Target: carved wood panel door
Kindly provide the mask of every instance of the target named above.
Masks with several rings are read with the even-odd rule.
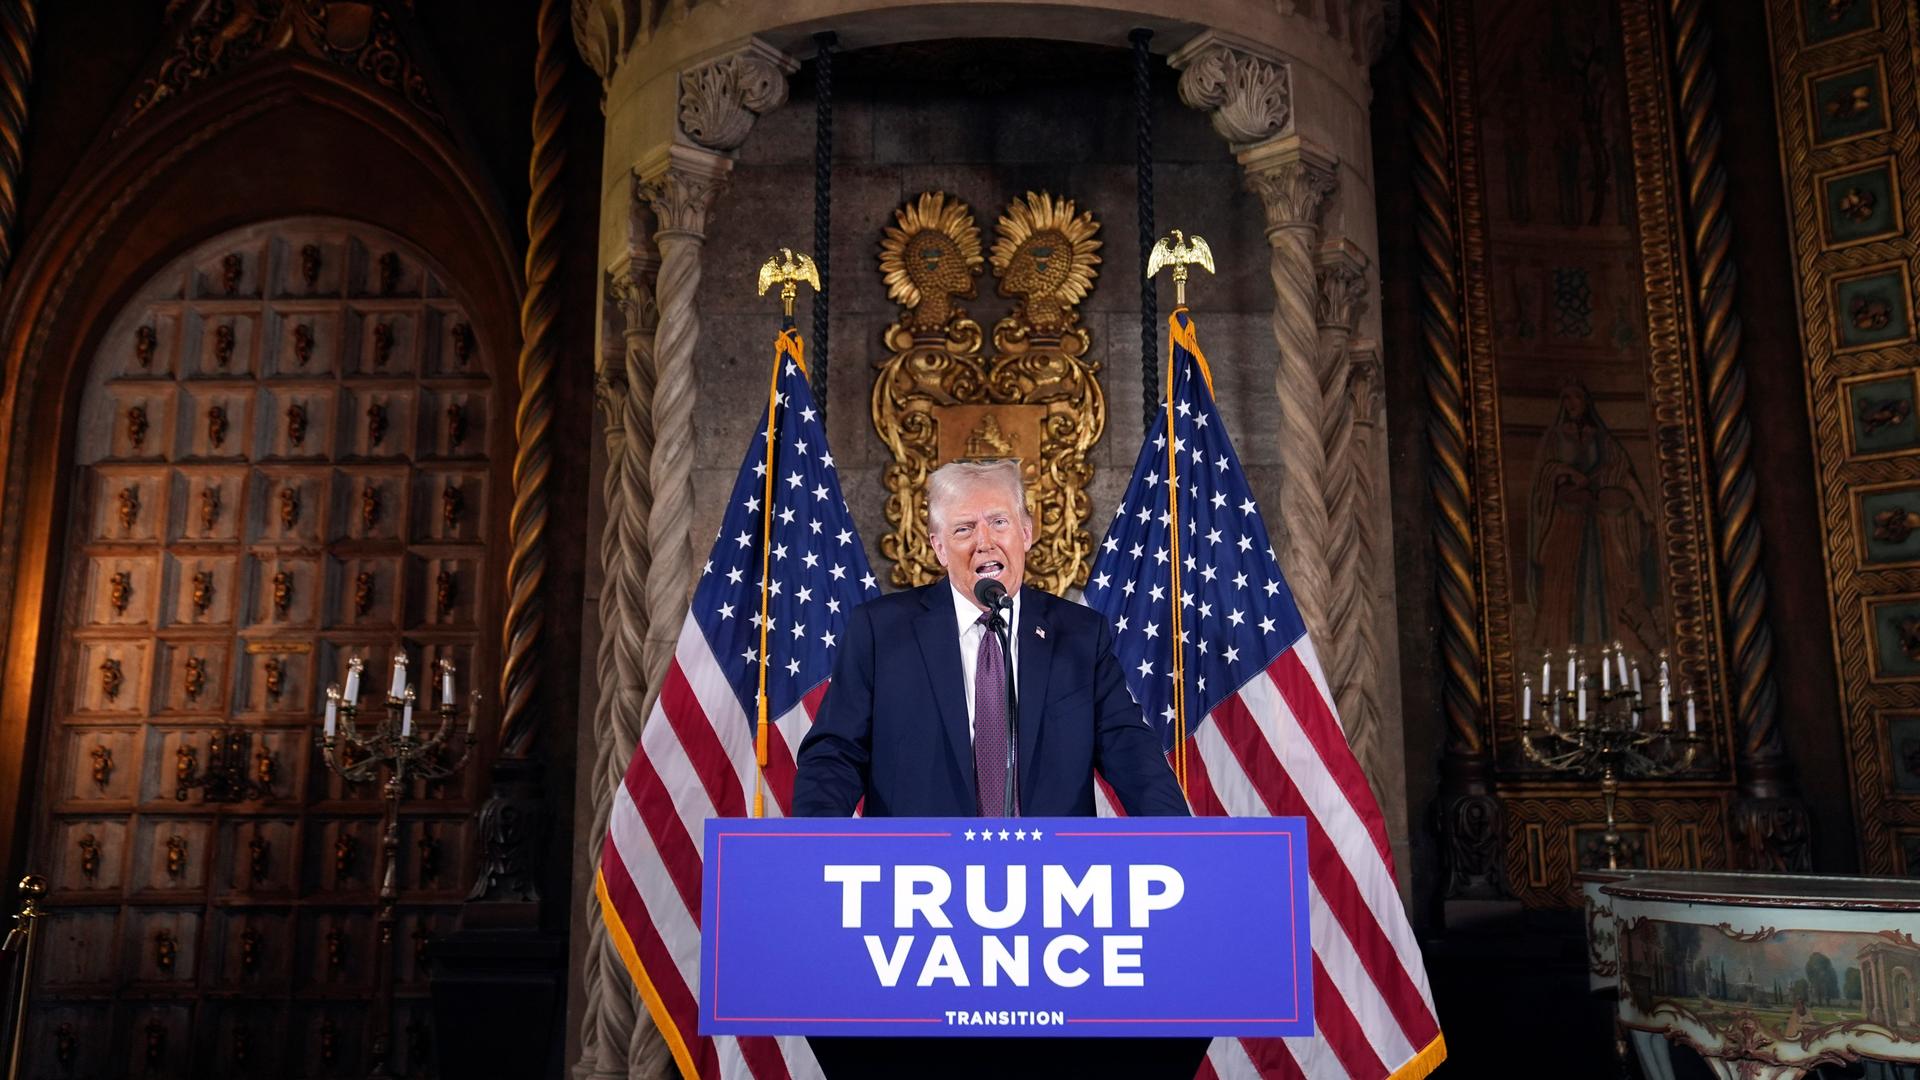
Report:
[[[416,673],[451,658],[465,685],[494,663],[479,630],[498,619],[482,583],[497,577],[485,547],[490,490],[488,444],[498,418],[487,365],[453,286],[412,246],[379,231],[332,220],[298,219],[247,228],[205,243],[140,290],[102,338],[81,403],[54,684],[48,702],[31,864],[53,881],[36,973],[26,1061],[29,1077],[290,1077],[364,1075],[375,962],[374,913],[381,806],[377,784],[346,786],[324,766],[312,741],[323,693],[356,654],[380,687],[394,650],[405,649]],[[394,943],[396,1075],[434,1075],[423,945],[449,928],[474,872],[472,811],[484,762],[441,785],[414,784],[401,805],[400,917]]]

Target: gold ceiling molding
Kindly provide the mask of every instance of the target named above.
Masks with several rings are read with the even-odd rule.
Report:
[[[1001,296],[1016,300],[1013,311],[994,325],[991,356],[984,355],[982,327],[955,301],[974,298],[983,263],[980,232],[967,205],[940,192],[926,192],[899,208],[881,243],[879,269],[901,314],[882,337],[891,354],[881,365],[873,388],[872,421],[894,458],[882,475],[889,494],[884,513],[892,530],[880,540],[880,552],[895,563],[891,580],[902,587],[926,584],[944,575],[928,539],[924,481],[937,466],[955,459],[1019,458],[1037,534],[1027,561],[1027,580],[1055,594],[1084,583],[1093,540],[1084,527],[1090,513],[1091,450],[1104,430],[1106,408],[1096,362],[1086,358],[1092,341],[1077,312],[1097,276],[1098,225],[1090,212],[1077,212],[1073,200],[1032,192],[1012,202],[998,222],[990,259]]]

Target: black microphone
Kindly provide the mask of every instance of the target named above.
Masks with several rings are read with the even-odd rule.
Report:
[[[974,598],[987,610],[1010,609],[1012,605],[1012,599],[1006,587],[1000,582],[992,578],[979,578],[973,589]]]

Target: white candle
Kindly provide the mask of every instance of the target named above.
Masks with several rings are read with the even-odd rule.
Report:
[[[1636,662],[1632,670],[1632,690],[1634,698],[1637,700],[1641,697],[1641,672]]]
[[[1607,651],[1603,648],[1601,654],[1602,679],[1603,683],[1602,688],[1603,692],[1610,692],[1612,688],[1612,666],[1609,661]]]
[[[1587,709],[1587,689],[1583,682],[1578,691],[1577,723],[1584,725],[1586,721]]]
[[[346,687],[343,696],[348,704],[357,703],[359,696],[359,687],[363,663],[362,658],[356,656],[349,659]]]
[[[393,659],[392,676],[392,681],[389,692],[389,697],[397,699],[405,696],[408,662],[404,652],[396,652]]]
[[[1615,648],[1616,661],[1618,666],[1619,679],[1623,689],[1628,683],[1628,670],[1623,648],[1616,641]]]
[[[1695,699],[1693,693],[1689,691],[1687,698],[1686,720],[1688,733],[1692,734],[1696,732]]]
[[[451,707],[454,703],[454,666],[450,660],[442,659],[439,664],[441,675],[441,704],[446,707]]]
[[[1530,722],[1532,709],[1533,690],[1531,677],[1524,681],[1523,698],[1523,722]]]
[[[325,711],[324,730],[326,737],[331,738],[335,736],[337,727],[337,720],[340,692],[338,686],[329,687]]]
[[[1665,664],[1663,663],[1663,672],[1660,684],[1660,695],[1661,722],[1663,727],[1671,727],[1670,696],[1670,686],[1665,676]]]
[[[1544,703],[1551,691],[1551,665],[1550,656],[1543,655],[1541,682],[1540,689]]]
[[[401,737],[411,737],[413,729],[413,718],[414,706],[410,698],[404,703],[401,733]]]
[[[1567,657],[1566,672],[1566,679],[1569,690],[1576,689],[1576,655],[1574,649],[1569,648]]]

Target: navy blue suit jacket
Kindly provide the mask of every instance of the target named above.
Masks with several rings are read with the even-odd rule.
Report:
[[[976,816],[973,756],[953,589],[945,577],[931,585],[870,600],[850,613],[826,697],[798,753],[793,816],[849,816],[863,797],[865,816]],[[1126,688],[1106,621],[1097,612],[1030,587],[1022,589],[1017,663],[1019,797],[1023,816],[1093,816],[1095,769],[1110,783],[1129,816],[1186,816],[1190,811],[1154,733]]]

